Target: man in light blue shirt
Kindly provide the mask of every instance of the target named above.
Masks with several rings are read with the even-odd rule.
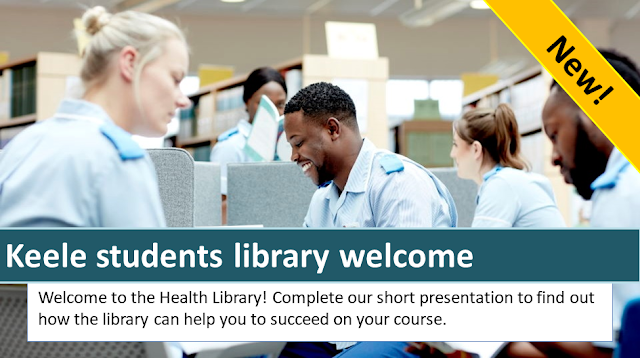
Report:
[[[383,150],[377,149],[372,142],[360,136],[354,103],[348,95],[337,86],[322,82],[310,85],[296,94],[286,105],[284,129],[292,149],[292,159],[313,182],[320,187],[313,197],[303,225],[309,227],[455,227],[457,223],[455,205],[446,187],[425,168],[405,157]]]
[[[552,160],[554,165],[559,166],[566,182],[575,186],[579,194],[586,200],[592,199],[593,208],[591,218],[591,227],[628,228],[640,228],[640,174],[558,84],[554,82],[550,94],[543,111],[543,123],[545,132],[553,144]],[[548,356],[561,355],[567,357],[610,357],[615,342],[548,342],[544,343],[533,343],[536,348]],[[600,50],[602,55],[630,86],[635,92],[640,93],[640,75],[634,63],[624,56],[616,52]],[[640,283],[613,284],[613,329],[618,331],[624,306],[631,298],[640,297]]]
[[[552,163],[560,167],[567,183],[573,184],[582,198],[593,200],[593,210],[590,224],[595,227],[640,228],[640,174],[622,155],[607,138],[559,85],[555,82],[543,111],[543,119],[544,129],[553,144]],[[526,358],[554,357],[595,358],[611,358],[615,342],[534,342],[530,344],[526,342],[516,342],[510,344],[500,356]],[[341,358],[362,357],[416,357],[405,352],[412,351],[423,356],[429,356],[429,345],[422,345],[421,349],[413,349],[402,342],[384,343],[375,342],[368,344],[360,344],[343,353]],[[602,55],[636,92],[640,94],[640,75],[634,64],[624,56],[613,52],[601,51]],[[620,328],[620,320],[624,306],[631,298],[640,297],[640,283],[613,284],[613,330]],[[602,245],[606,245],[605,237]]]

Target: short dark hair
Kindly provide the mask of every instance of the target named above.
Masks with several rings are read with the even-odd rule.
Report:
[[[268,67],[262,67],[253,71],[248,77],[244,84],[243,100],[246,104],[252,96],[263,86],[268,83],[273,81],[281,85],[285,93],[287,93],[287,87],[284,79],[282,75],[276,70],[272,68]]]
[[[600,53],[637,94],[640,94],[640,73],[635,63],[627,56],[613,49],[599,49]],[[558,87],[559,90],[563,90],[555,80],[554,80],[550,88]]]
[[[356,113],[356,109],[354,103],[349,95],[339,87],[329,83],[323,82],[318,82],[310,85],[304,88],[294,95],[286,105],[284,113],[287,114],[297,112],[302,110],[305,117],[313,120],[319,125],[324,125],[327,117],[334,117],[344,124],[351,128],[358,128]]]

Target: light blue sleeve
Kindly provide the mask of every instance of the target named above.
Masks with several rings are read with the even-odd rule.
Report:
[[[324,218],[329,215],[330,211],[325,198],[328,189],[325,187],[317,189],[313,196],[311,200],[302,226],[308,228],[327,227]]]
[[[499,177],[492,177],[481,186],[479,194],[478,204],[475,211],[472,227],[513,227],[520,208],[520,204],[515,192],[508,182]]]
[[[435,186],[430,178],[407,165],[405,170],[388,174],[385,173],[383,178],[372,183],[370,200],[376,227],[433,227],[434,207],[439,205],[440,200]]]
[[[118,158],[104,166],[104,171],[94,185],[98,226],[126,228],[133,227],[165,227],[166,223],[160,199],[156,175],[149,157],[139,159],[122,161]]]
[[[234,139],[232,138],[216,143],[212,150],[209,161],[220,164],[221,178],[221,191],[222,195],[227,195],[227,164],[232,163],[238,163],[243,162],[243,148],[239,147]]]

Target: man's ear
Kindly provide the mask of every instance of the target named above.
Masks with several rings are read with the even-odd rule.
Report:
[[[126,46],[119,52],[118,65],[120,74],[125,81],[129,82],[133,82],[135,74],[135,66],[137,59],[139,55],[137,51],[134,47],[130,46]]]
[[[335,140],[340,136],[341,132],[341,124],[338,119],[334,118],[335,117],[330,117],[326,122],[325,126],[325,130],[327,130],[332,140]]]

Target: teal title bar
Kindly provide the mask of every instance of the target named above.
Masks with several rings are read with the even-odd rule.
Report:
[[[639,230],[437,230],[389,229],[357,230],[263,229],[241,230],[199,229],[131,230],[86,229],[35,230],[27,229],[0,229],[0,282],[67,281],[383,281],[591,281],[610,282],[639,280]]]

